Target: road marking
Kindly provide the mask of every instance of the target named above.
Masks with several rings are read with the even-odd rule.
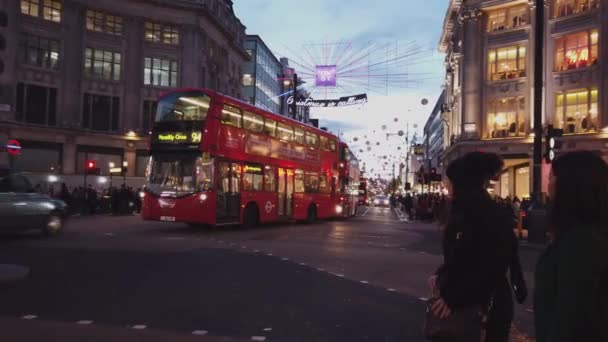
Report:
[[[370,210],[369,206],[360,216],[365,216],[368,212]]]
[[[384,244],[384,247],[389,247],[389,244]]]
[[[80,320],[76,322],[76,324],[83,325],[89,325],[93,323],[93,321],[91,320]]]
[[[326,270],[322,268],[317,268],[317,270],[322,272]]]
[[[363,284],[368,284],[368,281],[362,280],[359,282]]]
[[[248,247],[246,246],[241,246],[242,249],[246,249]]]
[[[267,256],[273,256],[273,254],[269,253],[268,252]]]
[[[388,288],[387,290],[391,292],[396,292],[396,289],[392,288]]]
[[[402,251],[405,251],[406,249],[402,247],[403,248],[398,248]]]
[[[281,260],[283,261],[287,261],[290,259],[286,258],[282,258]]]
[[[266,341],[266,337],[262,336],[252,336],[251,339],[253,341]]]
[[[145,325],[135,325],[131,327],[132,329],[139,330],[143,330],[147,328],[147,326]]]
[[[339,277],[346,277],[344,276],[346,275],[342,274],[335,273],[333,274]]]
[[[423,255],[427,253],[423,251],[420,251],[419,254],[423,254]]]
[[[25,315],[20,318],[28,320],[36,319],[38,317],[35,315],[27,314],[29,315]]]
[[[267,332],[272,331],[272,328],[264,328],[263,331]]]
[[[307,266],[307,264],[305,263],[300,263],[299,265],[303,266]]]
[[[259,250],[254,250],[254,253],[258,253],[261,251]]]
[[[420,297],[419,300],[424,301],[425,301],[425,302],[429,300],[429,298],[425,297]]]
[[[198,335],[200,336],[205,335],[209,332],[205,330],[196,330],[191,333],[194,335]]]

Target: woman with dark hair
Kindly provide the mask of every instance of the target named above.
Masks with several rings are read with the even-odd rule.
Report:
[[[437,298],[431,308],[436,317],[446,318],[460,310],[477,309],[486,316],[485,333],[487,342],[508,342],[510,327],[513,317],[513,301],[510,287],[506,275],[517,247],[517,241],[513,232],[512,213],[495,202],[487,191],[488,182],[497,176],[502,169],[504,162],[495,154],[472,152],[451,163],[447,169],[448,187],[451,200],[451,207],[443,240],[444,263],[428,281]],[[482,330],[481,320],[469,328],[468,336],[439,338],[432,341],[480,341]]]
[[[549,221],[550,244],[539,260],[535,271],[535,293],[534,304],[537,342],[608,341],[608,166],[602,158],[591,152],[574,152],[563,155],[553,162],[549,185],[550,206]]]

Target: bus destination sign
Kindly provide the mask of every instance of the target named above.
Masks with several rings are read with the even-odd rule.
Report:
[[[202,132],[161,132],[157,133],[154,140],[160,144],[200,144],[202,137]]]

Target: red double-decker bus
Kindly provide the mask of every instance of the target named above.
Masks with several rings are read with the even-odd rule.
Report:
[[[347,190],[339,186],[344,175],[344,169],[353,165],[350,154],[347,165],[338,138],[327,132],[261,109],[214,91],[205,89],[182,89],[165,94],[160,98],[150,144],[151,155],[143,198],[142,219],[215,225],[230,224],[243,224],[247,226],[282,220],[300,220],[313,221],[317,219],[344,216],[351,212],[344,195]]]

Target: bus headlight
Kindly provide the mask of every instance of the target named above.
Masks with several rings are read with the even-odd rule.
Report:
[[[200,201],[202,202],[206,201],[208,197],[207,194],[201,194],[199,197]]]
[[[145,192],[144,191],[140,191],[139,194],[139,196],[142,200],[145,196]]]
[[[336,205],[335,210],[337,214],[342,214],[343,212],[343,206],[341,205]]]

